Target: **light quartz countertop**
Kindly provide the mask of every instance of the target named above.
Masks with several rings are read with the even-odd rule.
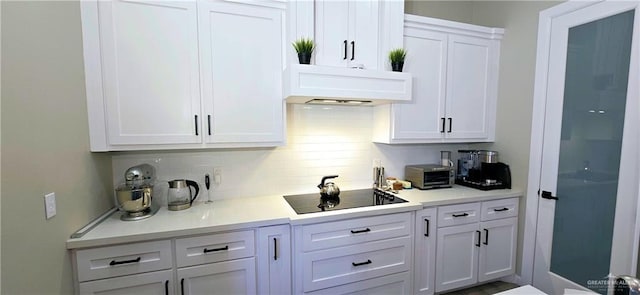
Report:
[[[485,191],[455,185],[451,188],[430,190],[400,190],[398,196],[408,201],[404,203],[339,210],[298,215],[281,196],[270,196],[217,200],[212,203],[196,202],[190,209],[179,211],[170,211],[164,206],[154,216],[138,221],[120,221],[121,212],[117,211],[80,238],[68,239],[66,245],[68,249],[84,248],[178,237],[283,224],[300,225],[351,218],[405,212],[418,210],[427,207],[523,196],[521,188]]]

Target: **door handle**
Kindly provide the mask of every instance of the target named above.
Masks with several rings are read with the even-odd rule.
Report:
[[[477,243],[475,245],[476,247],[480,247],[481,239],[481,232],[478,230],[476,230],[477,236]]]
[[[542,191],[541,197],[547,199],[555,200],[559,200],[558,197],[554,196],[552,196],[552,193],[548,191]]]
[[[429,231],[430,223],[429,219],[424,219],[425,223],[426,223],[425,226],[425,232],[424,236],[427,237],[429,237]]]
[[[448,118],[449,122],[449,128],[447,132],[450,133],[452,132],[452,118]]]
[[[355,41],[351,41],[352,51],[351,56],[351,60],[354,60],[355,58]]]
[[[485,233],[485,239],[483,243],[484,245],[488,245],[488,236],[489,232],[488,229],[484,229]]]
[[[181,294],[182,295],[186,294],[184,292],[184,280],[186,279],[182,278],[180,282]]]
[[[208,135],[212,135],[211,130],[211,115],[207,115],[208,125]]]
[[[195,129],[195,135],[197,136],[199,135],[198,126],[198,115],[194,115]]]
[[[443,133],[445,132],[446,119],[443,116],[441,119],[442,123],[442,127],[440,132]]]
[[[343,41],[344,45],[344,55],[343,59],[345,60],[347,59],[348,45],[347,45],[348,43],[347,42],[349,41],[345,40]]]
[[[275,238],[273,238],[274,246],[274,260],[277,260],[278,259],[277,252],[278,254],[277,247],[277,239]]]
[[[169,282],[167,279],[165,282],[165,295],[169,295],[169,290],[168,286]]]

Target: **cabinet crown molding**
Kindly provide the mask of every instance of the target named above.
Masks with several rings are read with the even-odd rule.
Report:
[[[501,28],[487,27],[464,23],[428,17],[413,15],[409,14],[405,14],[404,19],[405,19],[404,24],[405,29],[409,28],[426,29],[433,31],[447,33],[451,33],[459,35],[464,35],[496,40],[502,40],[505,30]]]

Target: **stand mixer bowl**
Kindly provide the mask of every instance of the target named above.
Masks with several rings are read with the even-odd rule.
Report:
[[[153,185],[146,185],[135,187],[128,186],[126,185],[122,185],[116,189],[116,197],[118,202],[118,206],[123,210],[132,215],[144,212],[150,208],[152,199],[153,191]]]

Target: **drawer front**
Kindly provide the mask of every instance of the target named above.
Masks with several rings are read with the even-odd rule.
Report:
[[[438,221],[437,223],[438,227],[443,227],[479,222],[480,220],[480,209],[481,207],[479,202],[469,203],[445,206],[438,207]]]
[[[172,268],[172,258],[171,243],[168,239],[162,241],[148,242],[80,250],[76,252],[76,258],[78,278],[79,282],[146,272]]]
[[[179,239],[176,240],[176,258],[177,266],[181,267],[209,263],[241,258],[250,257],[255,256],[254,232],[252,229],[247,231],[215,234]]]
[[[302,233],[302,248],[304,252],[356,244],[397,237],[411,235],[411,213],[395,214],[363,218],[303,226]]]
[[[302,254],[303,288],[304,292],[308,292],[350,283],[362,280],[410,270],[412,265],[411,261],[412,249],[410,236],[378,241],[361,244]]]
[[[518,216],[518,210],[519,198],[508,198],[510,199],[505,199],[489,201],[482,202],[481,216],[481,220],[485,221],[506,218]]]
[[[376,278],[330,288],[305,293],[303,294],[316,295],[340,295],[344,294],[357,295],[375,295],[404,294],[410,294],[410,284],[411,280],[409,272],[403,272],[401,273]]]

